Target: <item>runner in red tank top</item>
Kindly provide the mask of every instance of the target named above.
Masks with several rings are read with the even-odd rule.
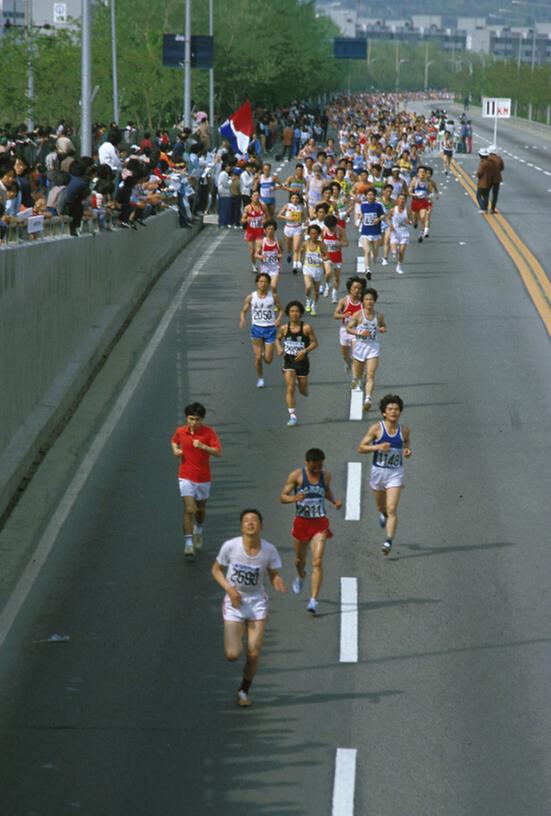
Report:
[[[348,279],[346,283],[348,295],[340,299],[335,310],[333,317],[341,322],[339,333],[339,341],[344,362],[344,367],[346,372],[351,372],[351,353],[353,342],[353,336],[346,331],[346,327],[351,317],[361,309],[362,299],[366,283],[362,278],[356,276]]]
[[[269,217],[267,209],[264,204],[260,201],[260,195],[258,191],[253,191],[251,197],[251,203],[245,207],[241,220],[241,223],[246,227],[244,237],[248,244],[253,273],[258,272],[256,263],[257,253],[261,247],[262,240],[264,236],[264,222]]]
[[[336,304],[338,300],[338,291],[340,284],[340,274],[342,266],[342,247],[348,245],[345,231],[338,226],[337,216],[329,215],[324,220],[325,228],[322,235],[322,238],[327,248],[330,264],[330,271],[325,280],[324,295],[327,297],[329,293],[329,280],[332,273],[333,276],[332,303]]]

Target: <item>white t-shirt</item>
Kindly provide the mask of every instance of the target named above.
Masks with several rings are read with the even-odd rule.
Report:
[[[268,569],[279,569],[283,566],[276,546],[261,538],[261,547],[258,553],[254,556],[249,555],[244,549],[242,535],[224,542],[215,560],[222,566],[227,567],[226,579],[240,594],[250,596],[264,593],[264,575]]]

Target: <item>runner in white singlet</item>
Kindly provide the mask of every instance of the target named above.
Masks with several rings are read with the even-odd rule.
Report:
[[[247,634],[247,655],[241,684],[237,692],[236,703],[241,707],[251,706],[249,691],[258,667],[260,652],[263,643],[269,603],[264,587],[264,579],[266,575],[277,592],[286,593],[287,589],[279,571],[282,566],[281,558],[275,546],[261,537],[262,525],[262,514],[256,509],[245,509],[240,516],[241,535],[226,541],[222,546],[212,567],[212,576],[226,593],[222,604],[224,624],[224,654],[229,663],[237,661],[243,652],[243,637]]]
[[[355,337],[352,354],[353,362],[353,377],[351,388],[358,391],[361,387],[361,381],[365,373],[366,379],[364,401],[364,411],[370,410],[375,381],[375,375],[379,361],[380,346],[376,339],[378,333],[385,333],[387,328],[383,313],[375,312],[375,306],[378,296],[377,290],[368,287],[364,293],[362,301],[362,309],[353,316],[347,326],[347,332]]]

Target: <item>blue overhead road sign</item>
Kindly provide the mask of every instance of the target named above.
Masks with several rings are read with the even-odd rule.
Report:
[[[367,57],[367,39],[357,38],[334,38],[334,59],[358,59],[365,60]]]

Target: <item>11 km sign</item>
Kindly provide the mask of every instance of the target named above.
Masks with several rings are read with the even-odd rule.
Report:
[[[482,116],[486,118],[511,118],[511,99],[505,98],[482,98]]]
[[[495,146],[497,143],[497,120],[500,118],[511,118],[511,99],[507,98],[482,98],[482,116],[485,118],[494,118],[494,135],[493,139]]]

